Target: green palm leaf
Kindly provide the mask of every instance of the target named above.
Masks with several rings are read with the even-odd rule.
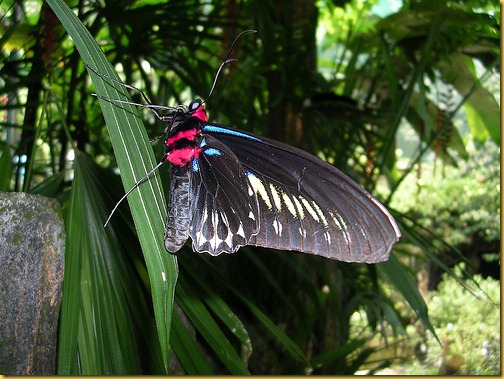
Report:
[[[176,258],[165,251],[163,240],[163,228],[166,215],[166,208],[159,178],[156,173],[150,180],[132,193],[128,198],[137,232],[149,274],[156,321],[165,369],[168,371],[168,347],[175,286],[178,274]],[[125,189],[129,189],[155,165],[154,155],[146,133],[139,118],[137,109],[132,106],[114,104],[104,101],[100,101],[101,106],[110,135]],[[49,4],[58,17],[73,40],[84,62],[98,71],[118,80],[117,76],[94,40],[84,26],[65,3],[59,0],[49,0]],[[106,98],[128,100],[129,96],[121,86],[104,80],[92,74],[92,78],[97,94]]]

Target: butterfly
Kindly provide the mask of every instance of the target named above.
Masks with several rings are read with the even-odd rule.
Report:
[[[242,246],[249,245],[307,253],[347,262],[375,263],[388,260],[393,244],[399,240],[401,233],[394,219],[384,205],[346,175],[330,164],[300,149],[256,134],[209,122],[203,101],[197,98],[187,106],[173,108],[155,105],[147,105],[166,125],[164,143],[164,156],[159,164],[123,196],[111,213],[126,196],[164,162],[169,161],[171,177],[167,219],[164,237],[166,250],[176,253],[191,237],[193,250],[215,256],[225,253],[234,253]],[[158,109],[170,109],[169,113],[161,115]],[[226,58],[221,67],[232,60]],[[130,89],[137,88],[120,83]]]

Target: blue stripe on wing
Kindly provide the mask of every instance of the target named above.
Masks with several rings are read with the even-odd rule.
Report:
[[[202,128],[202,132],[208,132],[221,133],[226,134],[251,140],[259,142],[263,141],[259,138],[255,137],[245,133],[240,132],[240,131],[222,127],[218,126],[218,125],[207,124]]]
[[[215,148],[207,148],[209,149],[204,150],[204,154],[211,156],[216,155],[222,155],[223,153],[219,150]]]

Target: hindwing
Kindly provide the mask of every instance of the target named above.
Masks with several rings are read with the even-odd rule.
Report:
[[[190,169],[190,189],[191,193],[190,200],[191,217],[190,230],[194,250],[198,252],[206,252],[212,255],[218,255],[222,253],[233,253],[241,246],[249,244],[250,240],[259,230],[259,208],[256,194],[247,178],[247,174],[233,152],[222,143],[209,135],[203,135],[199,145],[201,150],[197,158],[193,159]]]

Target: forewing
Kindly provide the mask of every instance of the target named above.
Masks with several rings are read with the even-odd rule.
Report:
[[[372,196],[347,176],[333,166],[297,148],[262,137],[218,125],[205,125],[202,132],[211,134],[232,150],[246,171],[250,184],[257,196],[260,212],[260,231],[250,239],[249,244],[279,249],[294,250],[349,262],[360,262],[373,263],[387,260],[393,244],[398,241],[401,234],[395,221],[386,208]]]
[[[201,150],[197,158],[191,162],[191,207],[192,217],[190,229],[190,235],[193,241],[193,248],[198,252],[206,252],[212,255],[218,255],[222,253],[233,253],[241,246],[249,244],[251,237],[259,231],[259,211],[257,197],[247,178],[245,171],[233,152],[223,144],[211,136],[203,136],[199,146]]]

